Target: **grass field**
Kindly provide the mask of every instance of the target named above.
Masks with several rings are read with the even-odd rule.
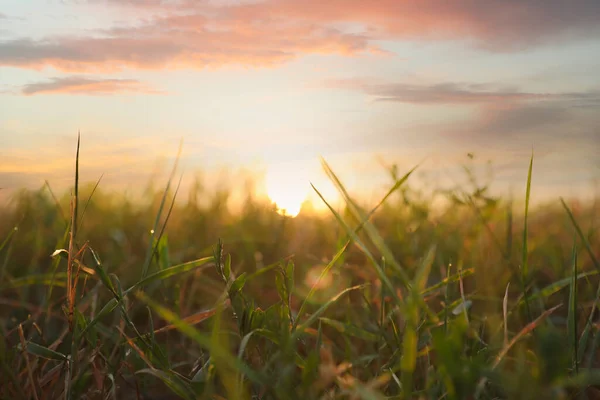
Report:
[[[143,202],[134,202],[90,185],[79,187],[77,169],[73,191],[57,198],[48,187],[16,193],[10,206],[0,211],[0,396],[4,399],[194,399],[198,398],[229,399],[589,399],[600,398],[599,342],[598,319],[600,239],[598,229],[600,206],[559,199],[528,211],[529,187],[536,170],[523,171],[522,191],[515,192],[515,201],[489,197],[483,183],[445,194],[452,204],[442,211],[432,209],[432,199],[411,188],[411,174],[395,176],[388,193],[378,204],[357,204],[327,165],[323,165],[347,205],[330,209],[330,214],[302,213],[296,218],[282,216],[270,205],[249,197],[242,210],[234,213],[226,209],[227,192],[202,190],[173,203],[178,183],[172,178],[164,191],[148,191]]]

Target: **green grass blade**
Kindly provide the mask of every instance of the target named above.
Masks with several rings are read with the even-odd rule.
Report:
[[[181,379],[176,376],[170,371],[165,371],[157,369],[151,368],[137,370],[136,374],[148,374],[153,376],[157,378],[163,382],[171,391],[181,398],[188,400],[193,400],[197,398],[195,394],[189,387],[190,386],[184,384]]]
[[[577,278],[577,251],[574,243],[572,253],[572,266],[570,287],[569,294],[568,314],[567,318],[568,342],[573,351],[572,360],[576,374],[578,371],[578,364],[577,359],[578,351],[577,347],[578,343],[577,326]]]
[[[11,229],[9,233],[3,242],[0,246],[0,255],[3,249],[8,248],[4,256],[4,260],[0,266],[0,283],[3,282],[6,269],[11,255],[12,245],[13,241],[12,240],[15,234],[18,230],[18,225]]]
[[[413,286],[415,290],[415,293],[418,297],[425,290],[431,270],[433,263],[436,250],[436,246],[432,245],[429,249],[427,253],[417,271],[414,279]]]
[[[368,341],[375,342],[378,340],[378,336],[371,332],[369,332],[354,325],[323,317],[318,320],[335,329],[342,334],[354,337]]]
[[[297,327],[296,331],[292,334],[292,342],[296,339],[309,327],[318,320],[321,315],[332,305],[339,300],[342,296],[351,291],[361,289],[367,285],[358,285],[356,286],[350,287],[343,290],[326,302],[305,321]]]
[[[101,174],[100,178],[97,180],[90,194],[90,195],[86,201],[85,205],[81,214],[81,216],[79,219],[79,224],[77,228],[78,231],[80,231],[82,227],[83,221],[83,219],[85,215],[92,198],[96,191],[104,175],[105,174]]]
[[[148,245],[145,259],[144,263],[142,267],[142,279],[146,278],[147,274],[148,274],[154,251],[155,238],[163,211],[170,187],[176,171],[181,153],[182,147],[182,142],[180,142],[178,153],[175,160],[174,165],[172,170],[162,197],[152,230],[151,231],[150,240]]]
[[[435,249],[435,244],[430,249],[416,272],[413,284],[414,289],[411,296],[403,305],[402,309],[406,323],[403,336],[402,345],[402,357],[400,362],[401,376],[404,398],[412,398],[413,378],[416,366],[418,346],[419,305],[420,296],[420,292],[424,290],[429,276],[434,259]]]
[[[10,241],[13,236],[18,230],[18,226],[15,226],[14,228],[10,230],[8,234],[0,245],[0,254],[2,251]]]
[[[292,258],[292,256],[289,256],[280,261],[277,261],[273,263],[263,267],[256,271],[249,274],[248,275],[247,280],[248,282],[280,266],[282,261],[283,262],[284,262]]]
[[[103,284],[113,295],[116,299],[121,299],[116,290],[114,285],[103,266],[96,252],[89,246],[90,253],[92,254],[94,261],[94,269]]]
[[[578,344],[579,351],[578,352],[577,363],[580,364],[586,351],[593,323],[593,319],[597,305],[600,300],[600,284],[598,287],[593,305]],[[597,272],[600,272],[600,264],[593,251],[589,242],[585,236],[582,230],[569,207],[567,205],[563,198],[560,198],[561,203],[567,214],[579,238],[583,244]]]
[[[513,216],[512,199],[512,195],[507,206],[506,229],[506,249],[505,253],[507,258],[512,261],[513,236]]]
[[[492,365],[492,369],[496,368],[508,353],[511,348],[521,339],[529,333],[535,329],[551,314],[555,311],[562,306],[562,303],[545,311],[533,321],[527,325],[513,337],[509,343],[499,352],[494,361]]]
[[[330,179],[335,185],[353,214],[355,218],[359,221],[367,220],[364,226],[364,229],[371,240],[385,259],[398,275],[402,283],[406,288],[410,289],[409,278],[404,268],[398,263],[393,254],[373,225],[368,221],[365,214],[351,197],[337,176],[329,166],[324,159],[320,159],[323,167]]]
[[[181,175],[179,180],[174,193],[166,216],[160,232],[157,238],[151,254],[151,259],[156,255],[160,247],[164,243],[163,238],[166,227],[171,216],[175,203],[176,198],[180,188],[183,175]],[[160,262],[159,265],[160,268]]]
[[[67,221],[65,228],[64,235],[63,233],[62,241],[57,244],[56,248],[61,248],[66,246],[68,240],[70,229]],[[50,316],[50,304],[51,306],[50,299],[52,298],[52,294],[54,286],[52,282],[49,287],[48,292],[45,299],[47,310],[47,318],[51,317]],[[52,268],[53,279],[55,279],[61,259],[60,257],[56,257],[53,263]]]
[[[43,346],[33,342],[29,342],[26,346],[27,352],[36,356],[51,360],[67,361],[67,356],[59,352],[55,351]]]
[[[592,261],[595,268],[600,272],[600,263],[596,257],[593,251],[589,242],[583,233],[583,232],[576,220],[572,212],[566,204],[563,198],[560,198],[561,202],[571,221],[580,239],[584,245]]]
[[[303,315],[305,309],[308,302],[312,296],[316,291],[319,283],[336,263],[341,257],[346,250],[350,242],[347,242],[335,255],[327,265],[322,271],[316,282],[312,285],[310,290],[302,302],[297,314],[298,318],[294,322],[292,329],[294,331],[298,323],[298,319]]]
[[[401,377],[401,381],[403,389],[403,396],[408,399],[412,398],[413,382],[413,376],[416,366],[417,355],[418,337],[417,329],[418,323],[418,308],[411,297],[403,307],[406,322],[402,339],[402,357],[400,363]]]
[[[311,184],[313,189],[333,214],[340,225],[344,228],[346,232],[366,256],[373,266],[377,274],[383,285],[387,286],[387,288],[392,296],[398,304],[402,303],[398,297],[393,285],[385,273],[372,254],[362,242],[355,232],[349,227],[339,214],[325,199],[315,186]]]
[[[254,382],[261,383],[263,380],[261,376],[236,357],[232,355],[229,351],[219,346],[214,346],[210,336],[204,335],[178,317],[171,311],[155,302],[145,295],[143,292],[138,291],[134,294],[138,299],[152,308],[162,319],[175,326],[183,334],[193,340],[201,347],[209,351],[215,356],[221,359],[228,366],[242,373]]]
[[[374,268],[383,286],[384,284],[394,300],[399,304],[401,303],[400,299],[393,285],[373,255],[360,239],[355,231],[351,229],[339,214],[325,199],[315,186],[311,183],[313,189],[335,217],[339,224],[343,227],[346,232],[359,248],[367,257]],[[438,318],[431,310],[418,293],[415,293],[414,296],[417,300],[420,307],[422,307],[432,321],[436,323],[438,322]],[[396,269],[401,280],[404,286],[408,288],[412,294],[413,290],[411,284],[404,270],[401,269],[399,265],[395,264],[400,270]],[[393,256],[391,256],[391,261],[393,262]],[[386,262],[389,261],[386,257]]]
[[[591,309],[579,341],[578,347],[579,349],[577,361],[579,365],[582,362],[588,346],[589,337],[592,329],[594,325],[593,320],[596,313],[597,305],[600,301],[600,285],[599,283],[596,293],[595,299]]]
[[[110,299],[96,315],[86,326],[80,333],[79,337],[82,337],[89,331],[103,318],[108,315],[118,307],[121,302],[114,297]]]
[[[13,279],[1,286],[0,285],[0,290],[14,289],[20,287],[37,285],[48,286],[53,285],[59,287],[66,287],[66,273],[57,273],[55,277],[54,274],[30,275],[19,278]]]
[[[421,295],[426,295],[431,293],[439,289],[443,288],[448,287],[450,283],[458,282],[462,278],[470,276],[474,274],[475,270],[474,268],[467,269],[461,270],[461,272],[453,275],[449,275],[444,279],[437,283],[432,285],[421,291]],[[448,275],[450,269],[448,267]]]
[[[200,267],[206,267],[209,262],[213,261],[214,258],[211,256],[202,258],[173,266],[156,272],[139,281],[133,285],[125,291],[126,294],[130,292],[135,289],[141,288],[149,283],[163,280],[171,277],[177,275],[193,270]]]
[[[564,288],[570,285],[572,278],[570,275],[569,277],[561,279],[548,285],[535,293],[532,294],[527,297],[527,300],[531,302],[531,301],[539,299],[546,298],[558,292]],[[592,276],[597,275],[599,271],[592,271],[584,272],[577,274],[576,279],[578,280]],[[521,298],[518,305],[523,305],[525,302],[525,298]]]
[[[443,312],[444,318],[444,333],[448,334],[448,327],[449,295],[449,290],[450,276],[452,264],[449,262],[446,272],[446,277],[445,281],[448,283],[444,287],[444,308]],[[456,273],[457,281],[461,275],[457,274]]]
[[[55,204],[57,210],[65,224],[65,225],[68,229],[69,224],[69,221],[65,215],[60,203],[51,187],[49,182],[46,179],[44,182],[44,186],[52,198]]]
[[[297,315],[301,316],[307,304],[314,294],[320,281],[325,277],[330,270],[342,256],[352,242],[352,235],[349,235],[350,237],[340,248],[333,258],[323,270],[318,278],[301,304]],[[418,166],[416,166],[409,171],[391,187],[385,195],[379,202],[360,222],[354,231],[354,234],[356,235],[362,230],[365,225],[380,207],[385,203],[388,198],[402,186]],[[293,326],[293,330],[297,327],[298,320],[295,320]]]
[[[524,221],[523,236],[522,259],[521,276],[522,290],[525,301],[525,306],[528,319],[530,322],[532,319],[531,308],[528,300],[526,290],[528,283],[529,272],[528,261],[528,218],[530,197],[533,161],[533,155],[532,153],[530,160],[527,179]]]

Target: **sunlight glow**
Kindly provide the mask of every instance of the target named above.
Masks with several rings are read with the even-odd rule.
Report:
[[[267,195],[272,202],[276,204],[278,213],[284,215],[293,217],[297,216],[301,209],[303,204],[307,197],[309,192],[309,180],[307,175],[302,169],[297,166],[279,165],[273,165],[268,168],[265,181]]]

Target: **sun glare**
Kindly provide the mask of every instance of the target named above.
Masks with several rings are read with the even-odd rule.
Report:
[[[288,167],[281,165],[271,166],[267,171],[265,182],[267,195],[272,202],[276,204],[277,210],[280,214],[293,217],[297,216],[301,209],[303,203],[307,198],[309,191],[309,183],[308,176],[299,168]]]

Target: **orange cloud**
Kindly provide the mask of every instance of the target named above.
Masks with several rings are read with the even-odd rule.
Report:
[[[134,94],[138,93],[149,94],[157,94],[161,92],[150,89],[139,81],[128,79],[98,79],[74,76],[60,78],[55,78],[49,81],[28,84],[23,86],[21,93],[25,95],[52,94],[70,94],[93,95],[126,94]]]
[[[495,51],[512,51],[547,43],[556,43],[564,40],[594,37],[600,35],[600,3],[596,0],[547,0],[542,4],[534,0],[512,1],[490,0],[372,0],[271,0],[248,2],[209,3],[189,0],[144,2],[135,0],[110,1],[114,7],[128,7],[151,10],[151,17],[133,21],[128,25],[97,32],[84,37],[51,37],[40,40],[20,39],[0,42],[0,64],[28,68],[52,67],[68,71],[115,71],[126,67],[150,69],[177,68],[199,68],[234,64],[253,66],[268,66],[288,61],[304,54],[335,54],[350,55],[368,52],[381,52],[376,40],[435,40],[458,39],[474,42],[478,46]]]
[[[197,68],[235,64],[251,66],[268,66],[291,60],[300,54],[312,53],[333,54],[353,54],[363,51],[378,51],[377,47],[369,44],[367,38],[360,35],[348,35],[338,31],[317,26],[261,26],[250,21],[237,23],[221,23],[215,26],[202,15],[162,18],[140,28],[118,28],[107,32],[108,37],[68,38],[54,38],[41,41],[22,39],[0,43],[0,65],[5,65],[36,69],[47,66],[66,71],[93,72],[99,71],[112,72],[125,68],[146,69],[156,69]]]

